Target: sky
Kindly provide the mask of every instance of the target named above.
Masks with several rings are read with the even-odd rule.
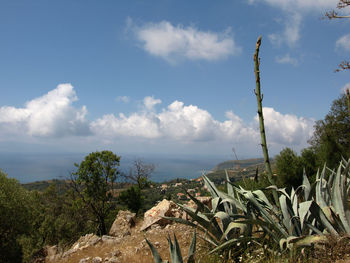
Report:
[[[132,1],[92,0],[46,1],[42,0],[26,1],[0,1],[0,152],[87,152],[108,149],[120,154],[201,155],[229,155],[233,146],[239,157],[256,157],[261,155],[256,103],[253,53],[258,36],[262,35],[261,56],[261,85],[264,96],[263,105],[268,144],[271,154],[276,154],[285,147],[290,147],[297,151],[308,146],[307,140],[312,136],[314,122],[323,118],[330,108],[332,101],[340,96],[345,87],[350,87],[349,72],[333,73],[338,64],[350,56],[350,43],[349,20],[323,20],[326,11],[336,8],[337,0],[192,0],[136,0]]]

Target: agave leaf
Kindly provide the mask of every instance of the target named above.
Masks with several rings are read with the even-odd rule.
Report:
[[[191,198],[190,199],[194,201],[194,202],[197,206],[197,209],[198,207],[200,211],[204,213],[209,213],[211,212],[209,208],[196,198],[187,191],[186,190],[187,195]]]
[[[309,214],[309,210],[311,205],[313,201],[304,201],[306,202],[301,202],[299,205],[299,217],[300,221],[301,229],[303,232],[304,224],[305,220],[307,219],[307,215]]]
[[[187,263],[195,263],[194,256],[195,256],[196,244],[196,230],[195,228],[191,244],[189,250],[188,254],[188,258]]]
[[[339,217],[346,232],[350,234],[350,228],[349,223],[346,216],[345,210],[348,209],[347,198],[344,194],[344,189],[345,187],[344,182],[342,179],[342,168],[340,164],[337,171],[337,172],[335,176],[334,183],[332,189],[332,203],[336,213]]]
[[[240,210],[244,212],[245,210],[246,212],[246,207],[242,207],[244,206],[241,201],[241,200],[233,198],[227,198],[223,199],[220,203],[225,203],[225,202],[229,203],[234,207],[238,208],[238,210],[234,211],[233,210],[233,214],[237,214],[239,209]]]
[[[327,237],[324,235],[308,235],[310,236],[297,237],[293,238],[288,242],[292,244],[296,247],[305,247],[310,246],[316,243],[322,243],[327,242]]]
[[[212,212],[215,213],[218,207],[220,201],[220,197],[215,197],[214,199],[213,197],[211,201],[212,205]]]
[[[233,196],[234,193],[232,185],[230,184],[230,180],[228,174],[227,169],[225,169],[225,172],[227,184],[227,194],[231,196]]]
[[[234,239],[231,239],[220,245],[216,247],[216,248],[209,252],[209,254],[212,254],[216,252],[224,249],[236,243],[246,243],[250,241],[252,241],[257,238],[249,236],[250,237],[242,237]]]
[[[313,202],[311,203],[310,210],[311,214],[315,217],[317,222],[321,223],[324,228],[327,229],[328,232],[333,235],[337,235],[337,231],[336,231],[331,223],[324,213],[320,206],[317,203]]]
[[[252,193],[253,192],[247,191],[244,194],[245,198],[251,202],[255,207],[256,209],[266,221],[268,223],[278,232],[285,237],[288,237],[288,234],[283,228],[269,213],[257,200]]]
[[[330,194],[327,192],[327,188],[326,186],[327,182],[322,178],[324,178],[325,170],[325,165],[321,174],[322,175],[319,175],[319,171],[317,172],[316,177],[316,201],[317,203],[321,208],[326,207],[328,206],[325,200],[325,198],[329,200],[330,199],[326,196]]]
[[[240,234],[241,233],[245,232],[247,225],[238,221],[230,222],[225,231],[221,239],[222,240],[226,238],[227,237],[231,238],[230,232],[235,229],[239,229]]]
[[[146,239],[145,239],[151,250],[155,263],[163,263],[162,259],[159,254],[157,250],[152,244],[151,242],[150,242]]]
[[[219,218],[222,224],[222,232],[224,232],[226,228],[227,228],[231,221],[230,216],[230,215],[224,212],[220,211],[216,213],[214,217]]]
[[[178,263],[183,263],[183,259],[181,254],[181,250],[179,245],[175,234],[174,235],[174,241],[175,245],[174,247],[175,249],[174,254],[175,252],[174,258],[175,260],[171,262]]]
[[[293,227],[291,221],[291,216],[289,212],[292,209],[288,209],[288,205],[289,205],[290,205],[290,201],[287,205],[287,198],[285,195],[281,195],[279,198],[280,207],[282,212],[283,217],[282,221],[284,225],[288,231],[289,235],[292,235],[293,231]]]
[[[204,173],[202,176],[204,182],[206,186],[210,192],[213,198],[218,197],[220,197],[218,191],[218,190],[215,186]]]
[[[299,216],[298,211],[298,202],[296,192],[295,193],[294,188],[292,188],[291,193],[291,202],[293,211],[295,216]]]
[[[309,200],[309,198],[311,191],[311,186],[309,181],[306,175],[305,170],[304,168],[303,175],[303,180],[302,184],[304,192],[304,195],[305,201]]]
[[[206,229],[218,240],[221,238],[222,234],[222,232],[219,226],[216,221],[217,220],[209,220],[208,217],[201,213],[195,213],[192,209],[187,207],[180,204],[179,205],[180,207],[191,216],[193,220],[198,222],[199,225]]]

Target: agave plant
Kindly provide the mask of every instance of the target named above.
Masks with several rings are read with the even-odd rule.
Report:
[[[174,235],[174,243],[172,243],[172,241],[169,235],[168,236],[168,240],[170,253],[171,263],[183,263],[184,261],[182,256],[181,253],[180,247],[177,240],[175,233]],[[189,248],[187,263],[193,263],[195,262],[194,258],[196,246],[196,231],[194,231],[194,233],[191,244]],[[170,263],[168,262],[170,261],[166,260],[163,261],[158,252],[156,248],[146,239],[146,241],[150,248],[154,259],[155,263]]]
[[[205,233],[205,239],[215,247],[212,252],[223,250],[244,250],[250,242],[261,245],[267,240],[272,241],[280,247],[281,251],[295,247],[308,246],[314,243],[327,241],[324,233],[336,234],[349,233],[350,215],[347,198],[350,191],[350,185],[349,172],[350,162],[343,160],[340,164],[337,172],[331,171],[325,167],[322,172],[317,174],[317,181],[312,186],[304,173],[303,184],[294,191],[293,187],[288,193],[285,188],[280,189],[275,186],[270,186],[266,190],[275,190],[278,194],[278,205],[272,205],[262,190],[249,191],[231,184],[227,175],[227,193],[218,190],[206,175],[202,176],[205,184],[212,196],[212,209],[205,205],[188,193],[190,197],[197,205],[197,210],[178,204],[181,208],[191,216],[192,221],[170,218],[175,221],[196,227]],[[330,178],[326,180],[326,171],[330,171]]]

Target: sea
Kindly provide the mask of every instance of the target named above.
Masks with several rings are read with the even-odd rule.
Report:
[[[0,153],[0,169],[8,175],[8,177],[17,179],[21,183],[25,183],[55,179],[68,179],[71,173],[77,170],[73,163],[79,164],[87,154],[85,153],[27,153]],[[150,179],[156,182],[162,182],[178,178],[183,178],[190,179],[199,177],[203,172],[205,173],[214,168],[216,164],[225,160],[223,156],[207,156],[185,155],[159,155],[155,154],[146,156],[140,156],[136,154],[125,154],[121,156],[119,171],[127,172],[135,159],[140,159],[145,163],[151,163],[155,165],[155,170]]]

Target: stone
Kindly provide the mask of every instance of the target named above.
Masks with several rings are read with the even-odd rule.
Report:
[[[123,210],[119,211],[117,216],[114,222],[113,223],[111,228],[109,232],[109,235],[115,237],[123,237],[131,234],[131,228],[135,227],[136,221],[136,214],[129,211],[121,211]]]
[[[90,259],[90,257],[86,257],[88,258],[84,258],[79,261],[79,263],[88,263]]]
[[[92,263],[101,263],[102,262],[102,258],[100,257],[95,257],[92,259]]]
[[[170,223],[172,223],[170,221],[163,218],[162,219],[163,216],[170,217],[174,217],[174,212],[177,208],[177,205],[173,202],[166,199],[163,199],[162,201],[155,206],[149,210],[145,212],[143,225],[141,226],[140,231],[146,230],[147,229],[152,226],[152,225],[157,224],[161,226],[165,226]]]

